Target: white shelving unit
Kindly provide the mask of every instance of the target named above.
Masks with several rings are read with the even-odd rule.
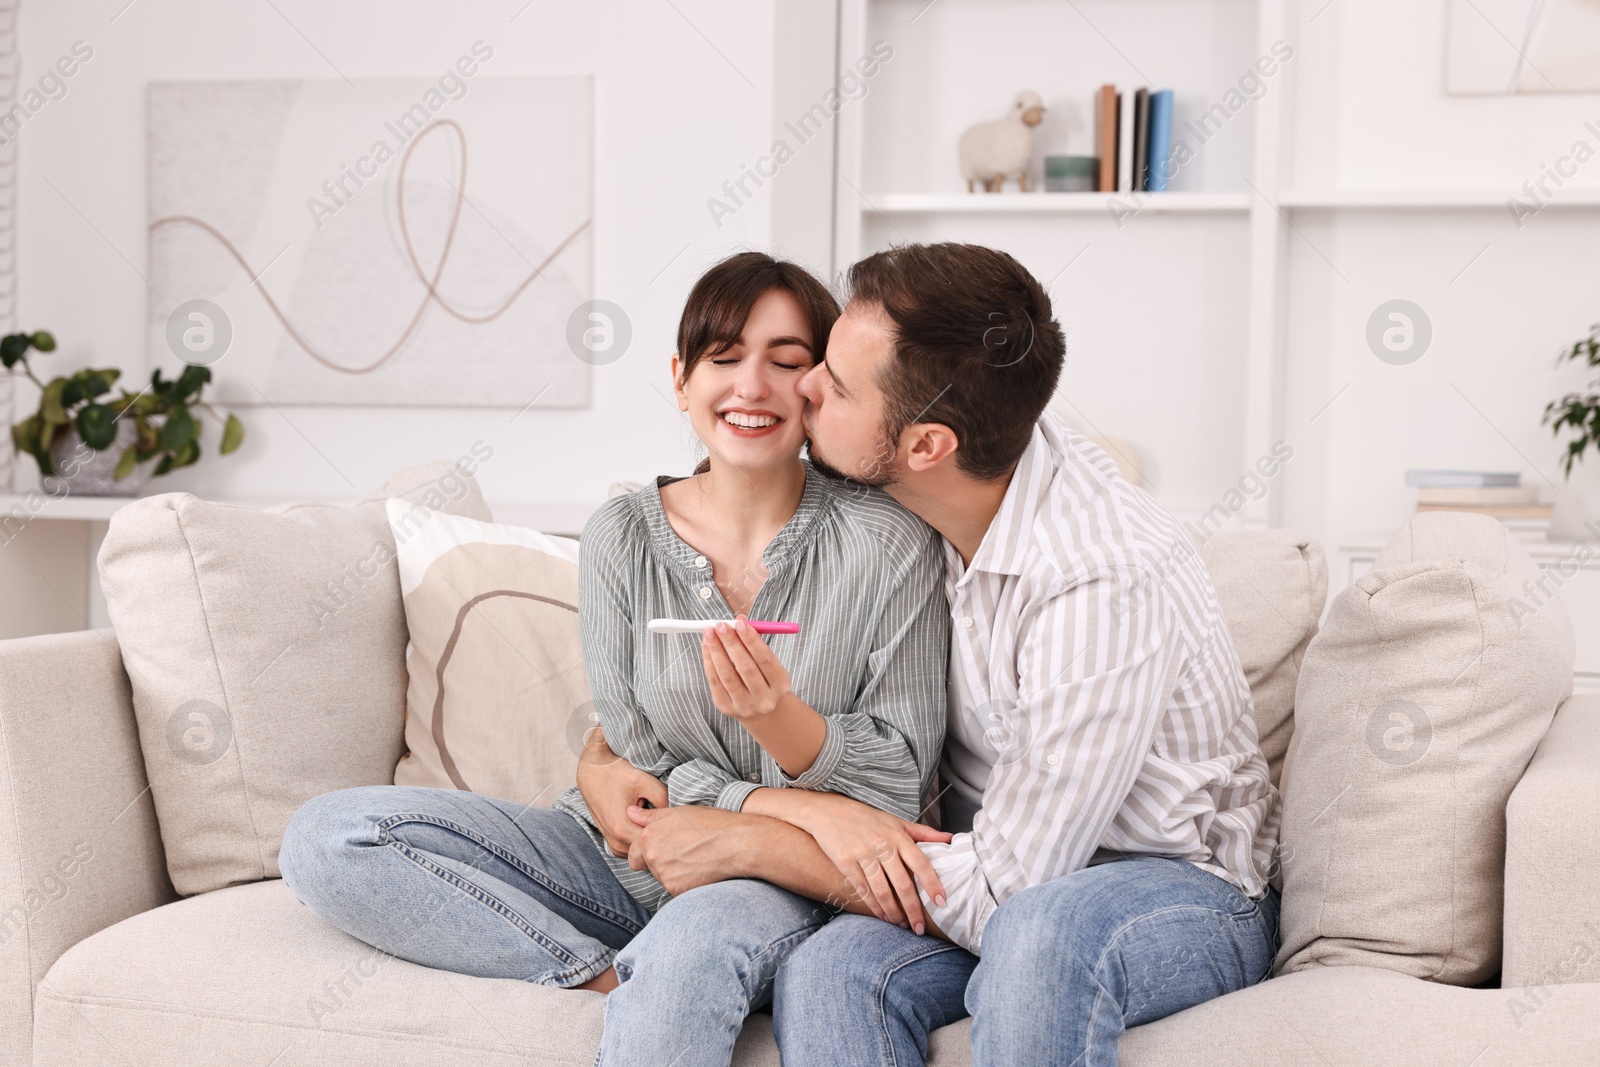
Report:
[[[1337,32],[1330,21],[1312,30],[1324,0],[1085,0],[1059,5],[1023,0],[839,0],[838,61],[840,70],[884,39],[896,50],[864,97],[839,111],[834,165],[832,273],[893,242],[968,240],[1007,249],[1047,282],[1068,335],[1067,374],[1052,406],[1085,432],[1119,437],[1146,451],[1152,470],[1166,473],[1154,494],[1176,513],[1203,511],[1279,439],[1305,432],[1303,417],[1286,427],[1290,248],[1330,214],[1335,225],[1390,212],[1406,227],[1446,212],[1471,212],[1476,226],[1506,211],[1511,188],[1324,188],[1313,183],[1319,172],[1295,174],[1293,134],[1329,137],[1327,128],[1304,129],[1304,116],[1315,109],[1309,59],[1282,64],[1266,91],[1229,120],[1248,135],[1175,191],[1155,194],[968,193],[957,172],[955,140],[966,123],[997,116],[1014,91],[1034,88],[1057,113],[1075,108],[1081,120],[1062,137],[1048,116],[1036,135],[1036,153],[1092,154],[1089,123],[1094,86],[1174,88],[1179,106],[1174,137],[1182,136],[1185,99],[1192,117],[1219,98],[1217,87],[1281,42]],[[1600,207],[1600,190],[1568,185],[1541,207],[1569,218]],[[1249,525],[1282,525],[1285,493],[1247,501],[1237,520]],[[1136,218],[1117,220],[1113,200],[1136,203]],[[1147,284],[1152,298],[1142,305],[1127,290]],[[1155,346],[1168,354],[1165,360],[1140,358]],[[1296,101],[1301,77],[1307,77],[1305,101]]]
[[[1105,215],[1118,208],[1157,213],[1245,214],[1249,211],[1251,196],[1246,193],[1176,193],[1155,195],[1071,192],[1067,193],[965,194],[888,194],[868,198],[865,210],[893,214],[1007,214],[1042,215],[1091,213]]]
[[[1089,154],[1088,104],[1094,85],[1110,81],[1126,92],[1141,84],[1188,93],[1191,108],[1283,36],[1291,0],[1199,0],[1136,11],[1142,5],[1040,5],[1029,0],[945,0],[926,6],[895,0],[840,0],[839,57],[843,67],[884,39],[896,49],[879,78],[899,77],[915,84],[872,89],[863,101],[840,112],[836,145],[833,272],[874,250],[905,241],[969,240],[1011,250],[1045,282],[1108,249],[1121,258],[1092,268],[1119,279],[1141,277],[1139,262],[1149,262],[1152,288],[1178,293],[1172,316],[1204,324],[1190,378],[1110,365],[1123,332],[1116,320],[1148,325],[1132,298],[1116,308],[1075,308],[1082,336],[1074,336],[1068,287],[1051,288],[1068,334],[1068,371],[1053,407],[1086,432],[1119,435],[1151,448],[1152,491],[1177,513],[1204,511],[1214,493],[1271,450],[1281,417],[1282,286],[1288,223],[1279,208],[1284,112],[1289,91],[1280,83],[1249,107],[1247,134],[1231,131],[1232,145],[1197,187],[1161,193],[967,193],[956,171],[954,127],[989,116],[972,112],[971,100],[981,98],[1001,110],[1013,91],[1032,87],[1059,113],[1081,101],[1078,125],[1065,131],[1067,153]],[[998,44],[981,40],[984,18],[1013,35],[1023,25],[1064,53],[1057,64],[1047,63],[1034,40],[1017,44],[1024,54],[998,73],[981,74]],[[1119,35],[1118,29],[1100,27],[1107,18],[1126,18],[1120,33],[1171,38],[1154,50],[1163,66],[1136,80],[1116,46],[1096,38]],[[905,149],[906,137],[883,137],[874,121],[926,134],[924,174],[887,153]],[[1122,394],[1124,408],[1106,416],[1104,428],[1071,395],[1074,388],[1100,397]],[[1248,502],[1240,518],[1251,524],[1271,524],[1274,495]],[[1049,112],[1036,140],[1036,154],[1063,151],[1061,127],[1050,138]],[[1142,417],[1156,444],[1132,429]],[[917,182],[918,188],[884,187],[889,181]],[[970,64],[959,61],[967,46],[975,49]],[[1133,339],[1131,347],[1154,348],[1153,341]],[[1222,369],[1203,368],[1214,357]]]

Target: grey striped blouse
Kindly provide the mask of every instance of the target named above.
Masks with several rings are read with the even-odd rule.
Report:
[[[946,726],[949,626],[942,538],[887,495],[827,479],[808,464],[799,509],[762,553],[768,575],[752,603],[750,618],[800,622],[800,634],[766,638],[791,675],[794,693],[826,718],[825,742],[811,768],[791,779],[738,722],[716,711],[704,676],[697,634],[657,635],[645,630],[650,618],[732,619],[733,613],[713,580],[709,561],[674,533],[661,506],[660,487],[676,479],[662,477],[635,493],[609,500],[585,524],[580,549],[579,619],[586,669],[597,715],[611,749],[665,782],[671,805],[702,804],[737,810],[757,787],[800,787],[840,793],[904,818],[916,820],[938,762]],[[653,913],[670,897],[649,871],[635,871],[608,849],[576,787],[563,794],[553,805],[579,819],[627,892]]]

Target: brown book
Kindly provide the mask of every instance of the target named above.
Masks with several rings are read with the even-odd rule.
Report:
[[[1118,126],[1120,113],[1119,96],[1113,84],[1104,84],[1096,93],[1096,149],[1099,160],[1097,190],[1103,192],[1115,192],[1117,187],[1117,156],[1119,140]]]
[[[1502,519],[1549,519],[1553,513],[1553,504],[1502,505],[1482,504],[1469,504],[1455,505],[1418,503],[1418,512],[1431,511],[1451,511],[1472,512]]]

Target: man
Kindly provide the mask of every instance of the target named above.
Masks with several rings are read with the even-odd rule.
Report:
[[[898,886],[899,910],[864,901],[803,830],[739,812],[633,809],[632,862],[650,867],[675,893],[729,877],[758,877],[848,908],[782,963],[774,996],[775,1027],[786,1066],[923,1063],[930,1031],[970,1013],[975,1064],[1114,1064],[1122,1031],[1264,979],[1276,949],[1278,896],[1266,881],[1277,839],[1276,797],[1257,740],[1248,689],[1206,571],[1173,516],[1120,477],[1110,457],[1043,410],[1059,379],[1065,345],[1045,290],[1009,255],[974,245],[897,247],[851,268],[849,300],[821,363],[805,379],[812,462],[825,472],[883,488],[945,537],[952,632],[942,807],[951,842],[919,842],[943,893],[909,887],[899,834],[886,833],[868,884]]]

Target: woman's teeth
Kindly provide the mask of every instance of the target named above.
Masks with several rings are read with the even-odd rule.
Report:
[[[734,426],[750,429],[762,428],[774,425],[779,421],[775,416],[766,415],[760,416],[734,412],[725,412],[722,416],[725,421]]]

